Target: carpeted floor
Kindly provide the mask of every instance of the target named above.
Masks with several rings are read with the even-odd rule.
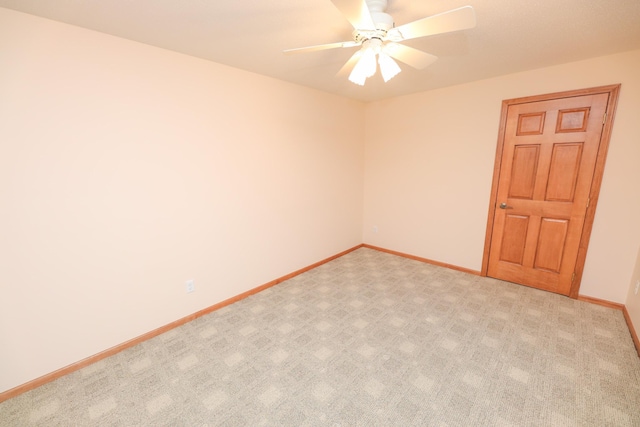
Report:
[[[0,404],[0,425],[5,426],[369,426],[640,426],[640,362],[621,312],[525,287],[457,272],[363,248],[343,257],[37,389]]]

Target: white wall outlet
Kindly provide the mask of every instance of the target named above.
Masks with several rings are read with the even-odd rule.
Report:
[[[638,279],[636,283],[635,289],[634,293],[637,295],[640,289],[640,279]]]
[[[195,287],[194,280],[187,280],[185,283],[186,291],[187,293],[191,293],[195,291]]]
[[[373,226],[372,229],[373,233],[378,233],[378,226]]]

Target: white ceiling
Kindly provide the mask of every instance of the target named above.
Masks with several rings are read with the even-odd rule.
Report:
[[[279,79],[364,101],[377,100],[525,70],[640,48],[640,0],[389,0],[387,11],[399,25],[465,5],[474,6],[477,18],[477,28],[407,41],[408,45],[438,56],[440,60],[420,72],[400,63],[403,72],[386,84],[378,74],[361,87],[335,75],[357,48],[328,50],[296,55],[283,55],[283,49],[350,40],[352,27],[329,0],[0,0],[0,6],[52,19],[202,58]]]

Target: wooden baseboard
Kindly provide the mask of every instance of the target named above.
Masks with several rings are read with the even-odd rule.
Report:
[[[623,310],[623,314],[633,341],[637,352],[638,353],[638,357],[640,357],[640,340],[637,333],[636,332],[626,307],[624,307]]]
[[[219,309],[234,303],[250,296],[317,267],[347,254],[364,246],[361,244],[298,270],[211,306],[175,321],[137,337],[79,361],[16,387],[0,393],[0,403],[14,397],[90,365],[159,335]]]
[[[598,305],[619,310],[623,310],[624,309],[624,305],[622,304],[596,298],[580,295],[578,295],[578,300],[580,301],[587,302]]]
[[[442,267],[471,274],[476,275],[481,275],[480,271],[465,268],[454,265],[432,260],[408,254],[387,249],[367,244],[362,244],[362,248],[363,247],[387,253],[418,261]]]
[[[591,297],[579,295],[577,299],[581,301],[587,302],[595,304],[614,309],[621,310],[623,314],[632,339],[637,352],[640,358],[640,340],[636,332],[632,322],[629,314],[625,305]]]

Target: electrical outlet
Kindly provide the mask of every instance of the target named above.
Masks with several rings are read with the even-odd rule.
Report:
[[[634,293],[637,295],[640,289],[640,279],[638,279],[636,284]]]
[[[378,233],[378,226],[373,226],[372,229],[373,233]]]
[[[187,280],[185,284],[186,290],[187,293],[191,293],[195,291],[195,287],[194,280]]]

